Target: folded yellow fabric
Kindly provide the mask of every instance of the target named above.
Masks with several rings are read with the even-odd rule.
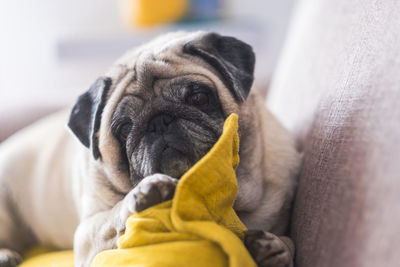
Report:
[[[239,162],[238,150],[239,142],[237,131],[238,125],[238,119],[236,114],[232,114],[225,122],[222,136],[209,152],[182,177],[177,186],[173,200],[165,202],[133,215],[127,220],[125,233],[118,241],[118,249],[104,251],[98,254],[92,262],[91,267],[154,266],[172,266],[211,267],[222,266],[239,267],[256,266],[242,242],[245,227],[235,213],[233,207],[238,188],[235,173],[235,169]],[[27,261],[22,267],[45,266],[53,265],[29,265]]]

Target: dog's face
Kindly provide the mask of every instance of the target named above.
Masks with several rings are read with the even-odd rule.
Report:
[[[118,141],[122,151],[121,155],[124,159],[124,163],[129,166],[131,178],[136,181],[146,176],[156,173],[162,173],[179,178],[184,172],[204,155],[218,139],[224,119],[223,113],[216,89],[210,82],[194,75],[154,81],[154,90],[150,91],[139,87],[135,94],[125,93],[118,104],[112,116],[111,131]]]
[[[131,183],[135,184],[145,177],[155,173],[162,173],[178,178],[203,156],[215,144],[221,133],[224,120],[231,112],[235,112],[248,95],[253,79],[254,55],[250,46],[236,39],[211,33],[198,32],[194,33],[176,33],[163,36],[148,44],[129,52],[119,60],[105,77],[99,78],[89,90],[79,98],[71,113],[69,127],[84,145],[92,150],[93,158],[100,162],[108,168],[112,175],[116,174],[128,177]]]

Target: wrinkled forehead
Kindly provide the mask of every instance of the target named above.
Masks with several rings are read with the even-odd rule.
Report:
[[[195,58],[185,55],[176,47],[171,47],[171,49],[167,48],[161,52],[156,52],[144,50],[132,57],[128,64],[118,65],[118,70],[120,74],[113,78],[113,94],[120,95],[126,93],[134,93],[146,95],[158,94],[163,86],[169,82],[177,82],[185,80],[191,80],[206,83],[212,86],[218,86],[213,82],[217,77],[213,70]]]
[[[117,60],[110,70],[105,76],[112,77],[113,83],[109,97],[110,104],[117,102],[125,93],[134,93],[147,94],[159,93],[163,84],[185,78],[197,82],[202,82],[214,87],[225,87],[215,70],[199,58],[194,57],[183,52],[183,48],[185,44],[197,38],[201,38],[204,32],[197,32],[189,34],[181,32],[164,35],[151,42],[130,51]]]

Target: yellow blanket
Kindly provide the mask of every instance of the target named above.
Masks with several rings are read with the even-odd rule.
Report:
[[[165,202],[133,215],[126,221],[126,232],[118,241],[118,249],[104,251],[98,254],[92,262],[91,267],[126,266],[182,266],[203,267],[224,266],[239,267],[256,266],[241,240],[246,229],[237,216],[232,208],[237,192],[237,185],[235,171],[239,161],[238,151],[239,141],[237,133],[238,123],[237,115],[233,114],[225,122],[223,133],[212,149],[182,177],[177,186],[173,200]],[[72,266],[73,257],[71,252],[55,252],[34,257],[25,261],[21,267],[46,266]],[[62,262],[54,263],[58,256]]]

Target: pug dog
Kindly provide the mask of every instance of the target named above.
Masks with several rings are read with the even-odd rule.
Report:
[[[42,120],[12,136],[0,145],[0,266],[17,266],[21,261],[20,253],[29,246],[39,243],[61,249],[74,248],[76,267],[88,267],[94,256],[103,250],[117,248],[117,240],[124,232],[124,224],[128,216],[156,204],[172,198],[176,185],[183,174],[211,149],[221,134],[224,121],[231,113],[239,114],[240,163],[236,171],[239,189],[234,208],[240,218],[249,229],[245,236],[244,243],[259,266],[293,266],[293,244],[289,238],[283,237],[287,230],[290,207],[296,182],[295,178],[300,164],[300,158],[292,138],[271,113],[265,108],[263,99],[251,93],[255,63],[255,57],[251,46],[237,39],[208,32],[178,32],[164,35],[125,54],[79,98],[71,111],[63,111]],[[70,130],[63,126],[67,123]]]

